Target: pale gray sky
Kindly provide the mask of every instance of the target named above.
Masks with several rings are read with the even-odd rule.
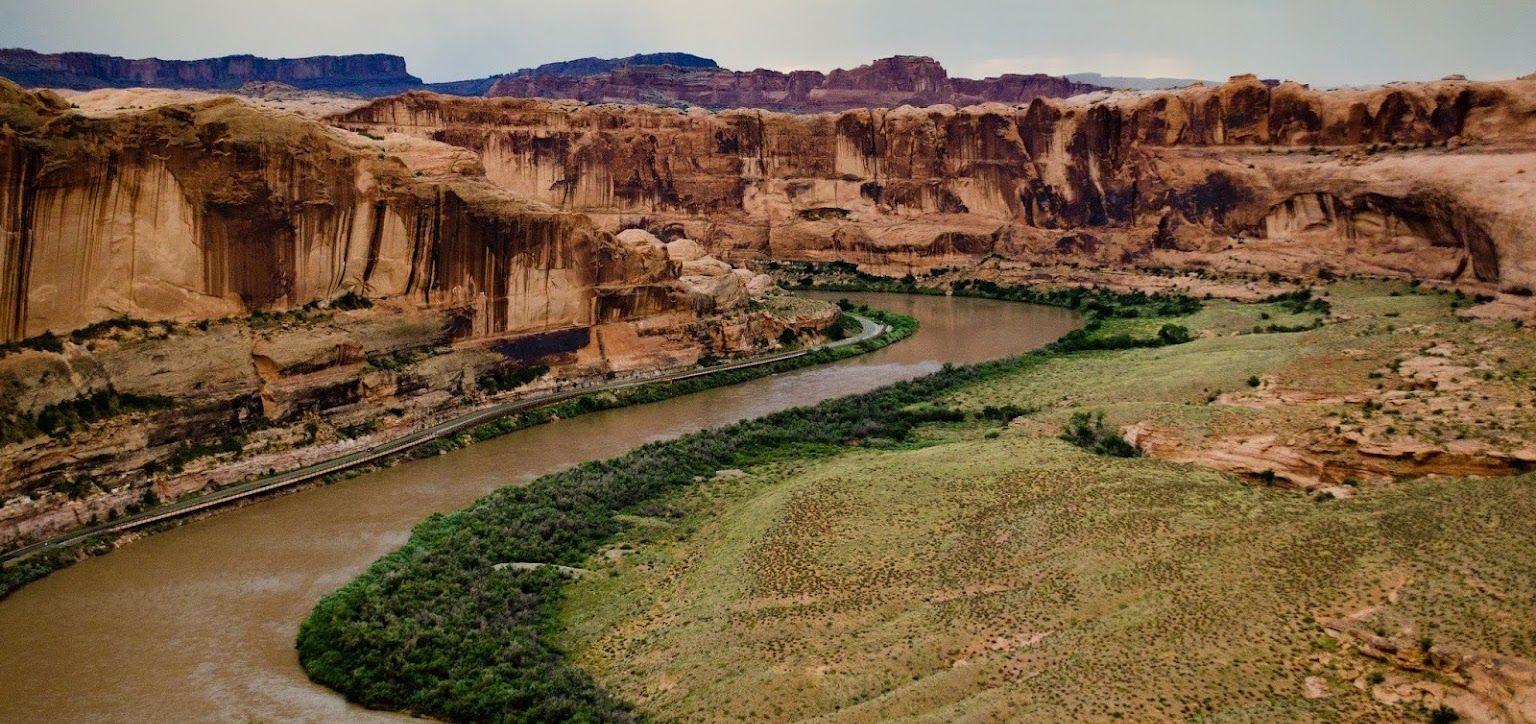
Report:
[[[1536,71],[1536,0],[1079,0],[772,0],[509,0],[0,0],[0,45],[45,51],[84,50],[131,57],[194,58],[240,53],[280,57],[381,51],[404,55],[412,72],[431,82],[471,78],[569,58],[678,50],[711,57],[730,69],[851,67],[892,53],[932,55],[956,75],[979,76],[1010,72],[1099,72],[1109,75],[1164,75],[1221,79],[1242,71],[1329,85],[1435,78],[1457,72],[1476,78],[1506,78]]]

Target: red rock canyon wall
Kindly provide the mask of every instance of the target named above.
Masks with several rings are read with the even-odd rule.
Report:
[[[1035,100],[1026,105],[876,109],[810,116],[746,110],[720,112],[504,99],[484,100],[413,94],[383,99],[334,120],[346,128],[395,130],[468,148],[481,156],[489,178],[517,194],[588,214],[608,228],[641,225],[662,233],[682,233],[727,256],[856,261],[891,272],[973,263],[992,254],[1014,259],[1066,259],[1111,264],[1239,265],[1241,252],[1287,267],[1412,275],[1498,285],[1536,286],[1535,202],[1536,80],[1482,83],[1453,80],[1356,90],[1322,91],[1240,77],[1224,85],[1169,92]]]

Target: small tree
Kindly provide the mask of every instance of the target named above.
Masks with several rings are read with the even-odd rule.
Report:
[[[1192,339],[1192,335],[1187,327],[1180,325],[1169,323],[1162,326],[1158,332],[1158,338],[1164,345],[1173,345],[1182,344],[1188,342]]]
[[[1073,414],[1060,437],[1061,439],[1086,450],[1101,455],[1130,458],[1140,456],[1140,451],[1118,433],[1108,430],[1104,423],[1102,411],[1094,413],[1081,411]]]

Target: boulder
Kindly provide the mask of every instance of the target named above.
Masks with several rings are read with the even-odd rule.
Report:
[[[746,282],[747,290],[748,294],[752,296],[760,296],[777,289],[776,283],[772,277],[766,274],[757,274]]]
[[[709,256],[682,262],[682,274],[686,276],[719,276],[731,274],[732,270],[729,264]]]
[[[619,262],[619,268],[611,270],[621,278],[630,282],[653,282],[664,281],[677,273],[667,253],[665,244],[652,234],[642,229],[626,229],[614,235],[618,253],[614,255],[614,261]]]
[[[674,261],[685,262],[697,260],[706,256],[706,251],[696,242],[685,238],[681,238],[666,244],[668,256]]]
[[[727,273],[713,276],[685,275],[679,278],[679,282],[692,297],[697,308],[702,312],[719,312],[737,308],[744,305],[748,299],[746,286],[737,275]]]
[[[615,236],[616,240],[629,247],[650,246],[663,246],[663,242],[654,235],[644,229],[632,228],[620,231]]]

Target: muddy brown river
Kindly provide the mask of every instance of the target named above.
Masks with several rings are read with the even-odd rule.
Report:
[[[868,355],[662,402],[585,415],[536,427],[430,459],[409,462],[327,486],[275,498],[160,533],[56,573],[0,601],[0,722],[289,721],[349,721],[405,718],[359,708],[305,678],[292,644],[299,624],[317,600],[405,541],[412,525],[432,513],[459,509],[496,487],[517,484],[584,461],[615,456],[640,444],[872,388],[936,370],[943,362],[968,363],[1020,353],[1053,340],[1077,325],[1076,313],[1054,308],[973,299],[872,294],[819,294],[824,298],[846,297],[917,317],[923,326],[913,338]]]

